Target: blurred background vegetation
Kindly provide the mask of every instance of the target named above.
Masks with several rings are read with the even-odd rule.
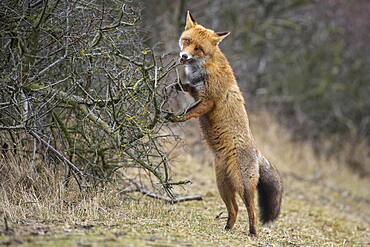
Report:
[[[177,40],[183,28],[185,10],[190,10],[197,21],[206,27],[219,31],[231,31],[231,35],[221,45],[233,68],[239,84],[247,99],[247,108],[252,111],[266,109],[277,116],[279,120],[293,132],[295,140],[310,140],[318,154],[345,158],[348,164],[363,176],[370,175],[369,149],[370,133],[370,2],[365,0],[350,1],[340,0],[317,1],[311,0],[253,0],[243,1],[201,0],[177,1],[166,0],[162,1],[144,1],[144,26],[150,34],[147,42],[152,45],[160,40],[164,42],[165,50],[178,54]]]
[[[186,10],[190,10],[198,22],[217,31],[231,31],[231,35],[221,45],[233,68],[240,86],[246,98],[249,112],[266,110],[276,117],[292,133],[295,140],[310,140],[318,155],[341,157],[360,175],[370,176],[370,82],[370,2],[365,0],[351,2],[343,0],[316,1],[312,0],[223,0],[101,1],[92,2],[63,0],[47,1],[1,1],[1,23],[0,134],[3,158],[10,152],[27,158],[33,170],[37,171],[36,159],[65,166],[64,180],[68,181],[73,176],[77,182],[98,184],[117,178],[132,184],[126,173],[114,173],[129,168],[138,168],[161,185],[171,195],[170,189],[176,182],[171,180],[168,146],[176,143],[177,138],[162,117],[168,107],[185,103],[177,100],[167,90],[180,73],[175,62],[178,58],[178,39],[183,29]],[[135,181],[141,181],[141,176],[135,176]]]

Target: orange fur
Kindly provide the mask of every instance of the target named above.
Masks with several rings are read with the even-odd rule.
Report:
[[[249,219],[249,230],[251,235],[256,235],[256,212],[254,200],[260,177],[260,170],[263,174],[266,187],[261,188],[268,192],[271,188],[277,195],[276,199],[269,196],[262,198],[268,203],[273,199],[273,214],[270,218],[266,216],[264,222],[275,220],[280,209],[282,188],[280,177],[275,169],[258,151],[251,131],[243,97],[238,86],[231,67],[218,45],[229,33],[223,33],[219,34],[196,23],[188,11],[185,30],[181,36],[180,43],[182,50],[182,54],[186,54],[190,59],[185,61],[193,74],[197,84],[188,90],[197,102],[182,115],[170,119],[179,122],[199,117],[202,130],[208,144],[215,154],[215,168],[218,188],[221,196],[226,205],[228,212],[228,219],[225,229],[232,229],[236,220],[238,209],[235,197],[237,193],[242,198],[247,208]],[[267,207],[267,216],[269,216],[269,205],[260,205],[263,209]],[[203,81],[199,82],[198,78],[202,74],[206,75]],[[198,63],[198,67],[191,65]]]

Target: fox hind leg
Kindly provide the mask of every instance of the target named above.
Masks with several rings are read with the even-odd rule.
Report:
[[[256,186],[248,186],[248,188],[245,188],[243,194],[243,200],[245,205],[247,209],[249,221],[249,234],[252,236],[256,236],[257,234],[256,225],[257,221],[256,214],[256,209],[254,200],[256,191]]]
[[[238,206],[236,200],[236,191],[230,185],[230,183],[224,181],[224,183],[221,183],[219,187],[218,185],[220,195],[226,206],[228,213],[228,219],[225,228],[225,230],[231,230],[233,227],[236,221],[238,212]]]
[[[238,212],[238,206],[236,200],[236,191],[234,186],[231,182],[231,181],[226,175],[225,171],[217,168],[220,168],[220,166],[217,166],[217,160],[216,162],[216,176],[217,184],[220,195],[226,206],[228,213],[228,219],[225,228],[225,230],[231,230],[233,227],[236,221]]]

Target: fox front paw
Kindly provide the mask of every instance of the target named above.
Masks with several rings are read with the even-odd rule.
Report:
[[[188,92],[190,89],[190,85],[189,83],[185,83],[179,82],[181,83],[176,83],[174,86],[175,90],[181,92]]]
[[[177,85],[176,83],[174,87],[176,91],[183,91],[183,89],[181,85],[177,83]]]

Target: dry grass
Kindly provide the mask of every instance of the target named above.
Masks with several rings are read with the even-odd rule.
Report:
[[[1,184],[0,191],[0,214],[8,219],[9,227],[6,232],[3,224],[1,224],[0,244],[22,244],[26,246],[46,245],[51,246],[99,246],[104,245],[115,246],[232,246],[259,245],[280,246],[284,245],[311,246],[331,246],[335,245],[354,246],[369,246],[370,198],[370,181],[358,177],[346,168],[346,165],[336,160],[316,157],[309,144],[292,142],[288,131],[283,129],[266,113],[251,116],[252,127],[260,148],[266,156],[281,169],[284,179],[285,191],[282,215],[272,228],[260,228],[259,240],[252,240],[247,237],[247,213],[239,200],[240,212],[235,229],[230,232],[223,231],[226,218],[214,219],[218,214],[227,215],[216,188],[210,154],[204,150],[197,140],[197,129],[187,130],[186,138],[190,145],[185,147],[186,152],[177,150],[177,162],[173,170],[177,178],[190,178],[194,183],[178,190],[178,194],[204,194],[204,202],[189,202],[176,205],[170,205],[138,195],[122,196],[113,186],[80,194],[75,192],[78,188],[73,183],[67,191],[60,182],[58,170],[37,168],[42,172],[37,176],[30,171],[28,163],[23,160],[21,165],[14,161],[0,161]]]

